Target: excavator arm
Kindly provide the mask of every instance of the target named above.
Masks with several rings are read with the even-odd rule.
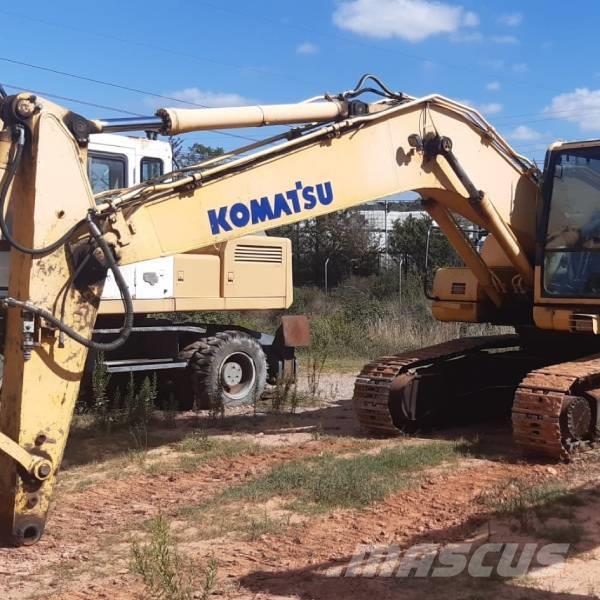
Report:
[[[383,100],[370,104],[357,100],[360,90],[294,105],[192,110],[163,109],[149,119],[91,121],[40,98],[26,94],[0,99],[0,224],[5,242],[11,246],[9,290],[5,302],[5,362],[0,409],[0,536],[10,544],[36,543],[44,529],[49,503],[65,445],[87,352],[99,302],[99,295],[107,269],[112,269],[123,296],[127,315],[115,347],[124,340],[131,325],[130,298],[118,266],[206,247],[226,240],[306,220],[392,194],[415,190],[422,195],[425,207],[451,241],[494,307],[501,307],[509,293],[457,225],[453,212],[488,230],[525,289],[532,287],[535,205],[537,185],[533,164],[517,154],[475,110],[437,95],[413,98],[380,87]],[[288,132],[231,153],[133,187],[92,196],[85,169],[87,135],[96,132],[152,129],[170,135],[221,127],[263,126],[271,124],[302,124]]]

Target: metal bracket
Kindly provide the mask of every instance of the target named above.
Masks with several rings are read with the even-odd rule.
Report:
[[[36,344],[35,341],[35,319],[33,313],[23,310],[22,313],[22,349],[25,360],[31,360],[32,351]]]
[[[31,476],[40,481],[47,479],[51,474],[53,469],[50,461],[44,458],[32,454],[23,448],[13,440],[3,433],[0,433],[0,450],[8,455],[26,470]]]
[[[423,140],[423,147],[425,155],[430,159],[435,157],[441,155],[445,158],[452,170],[467,191],[471,202],[475,203],[479,203],[483,196],[483,192],[477,189],[459,162],[456,156],[453,152],[453,145],[452,140],[448,137],[435,134],[427,134]]]
[[[107,221],[109,225],[109,232],[114,234],[117,239],[116,240],[119,246],[125,246],[131,243],[131,235],[135,233],[126,220],[121,209],[117,209],[108,217]]]

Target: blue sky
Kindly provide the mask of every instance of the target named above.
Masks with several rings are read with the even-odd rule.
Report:
[[[31,1],[22,10],[17,3],[0,10],[4,30],[0,42],[0,82],[141,114],[151,114],[158,104],[175,104],[136,93],[7,62],[11,59],[207,105],[232,105],[250,102],[292,102],[321,93],[348,90],[363,72],[378,73],[392,88],[416,95],[438,92],[478,107],[520,152],[540,160],[547,144],[556,139],[594,138],[600,134],[600,70],[596,58],[600,3],[593,0],[565,4],[539,0],[498,2],[405,0],[255,0],[251,2],[210,0],[158,2],[147,0],[84,2],[71,0]],[[193,134],[193,140],[230,149],[241,142],[236,138],[212,132]],[[124,113],[62,101],[88,117],[118,117]],[[258,137],[264,132],[242,131],[242,135]]]

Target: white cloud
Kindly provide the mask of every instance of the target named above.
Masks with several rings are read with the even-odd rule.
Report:
[[[519,40],[513,35],[498,35],[494,36],[491,36],[490,39],[493,43],[502,44],[507,44],[514,45],[519,43]]]
[[[333,14],[333,23],[340,28],[364,36],[383,39],[397,37],[413,43],[421,41],[433,35],[457,33],[464,27],[476,27],[479,23],[478,15],[470,11],[465,11],[462,6],[427,0],[343,0]]]
[[[251,99],[235,93],[227,93],[202,90],[196,87],[193,87],[165,93],[164,95],[177,99],[192,106],[197,105],[207,107],[222,107],[241,106],[251,104],[256,102]],[[165,105],[165,100],[153,98],[147,98],[146,103],[154,107]]]
[[[485,89],[489,91],[498,91],[502,88],[500,82],[496,81],[491,81],[493,82],[490,82],[485,85]]]
[[[533,141],[537,140],[541,138],[541,134],[537,131],[525,125],[521,125],[516,127],[513,131],[507,134],[507,137],[512,140],[519,141]]]
[[[503,109],[503,104],[496,102],[489,103],[485,103],[478,106],[479,111],[485,115],[490,115],[500,113]]]
[[[490,115],[499,113],[503,110],[503,106],[501,103],[495,102],[479,104],[475,103],[468,99],[460,99],[456,101],[463,104],[475,109],[481,113],[485,115]]]
[[[480,21],[478,15],[475,13],[470,11],[466,13],[465,14],[463,18],[463,25],[467,27],[476,27],[479,25]]]
[[[316,44],[309,42],[303,42],[296,47],[296,54],[315,54],[319,52],[319,48]]]
[[[488,68],[492,70],[501,71],[509,68],[512,72],[520,74],[528,72],[528,65],[525,63],[520,63],[508,64],[502,59],[483,59],[479,61],[482,66]]]
[[[511,13],[501,15],[497,20],[504,25],[515,27],[521,24],[523,20],[523,16],[522,13],[517,12]]]
[[[567,121],[577,123],[582,131],[600,131],[600,90],[591,90],[587,88],[577,88],[572,92],[564,93],[553,98],[550,106],[546,107],[543,112],[548,115],[556,116]]]
[[[466,32],[461,31],[451,34],[450,39],[452,42],[459,43],[478,43],[483,41],[484,39],[483,35],[478,31],[470,32]]]
[[[485,59],[480,61],[482,66],[495,70],[503,70],[505,67],[505,61],[501,59]]]
[[[488,41],[495,44],[514,45],[519,44],[519,39],[513,35],[494,35],[486,37],[479,31],[474,31],[460,30],[450,35],[450,39],[452,42],[465,43],[479,42]]]

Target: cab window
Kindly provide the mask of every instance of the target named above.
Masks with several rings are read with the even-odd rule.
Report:
[[[145,157],[141,159],[141,182],[156,178],[161,176],[164,172],[164,164],[162,160],[158,158],[149,157]]]
[[[95,194],[113,189],[122,188],[127,186],[127,162],[125,156],[115,154],[90,151],[88,154],[88,175],[91,185],[93,193]]]
[[[556,154],[551,174],[551,191],[545,243],[544,274],[544,285],[546,293],[553,296],[590,297],[600,297],[600,150],[596,147],[566,150]]]

